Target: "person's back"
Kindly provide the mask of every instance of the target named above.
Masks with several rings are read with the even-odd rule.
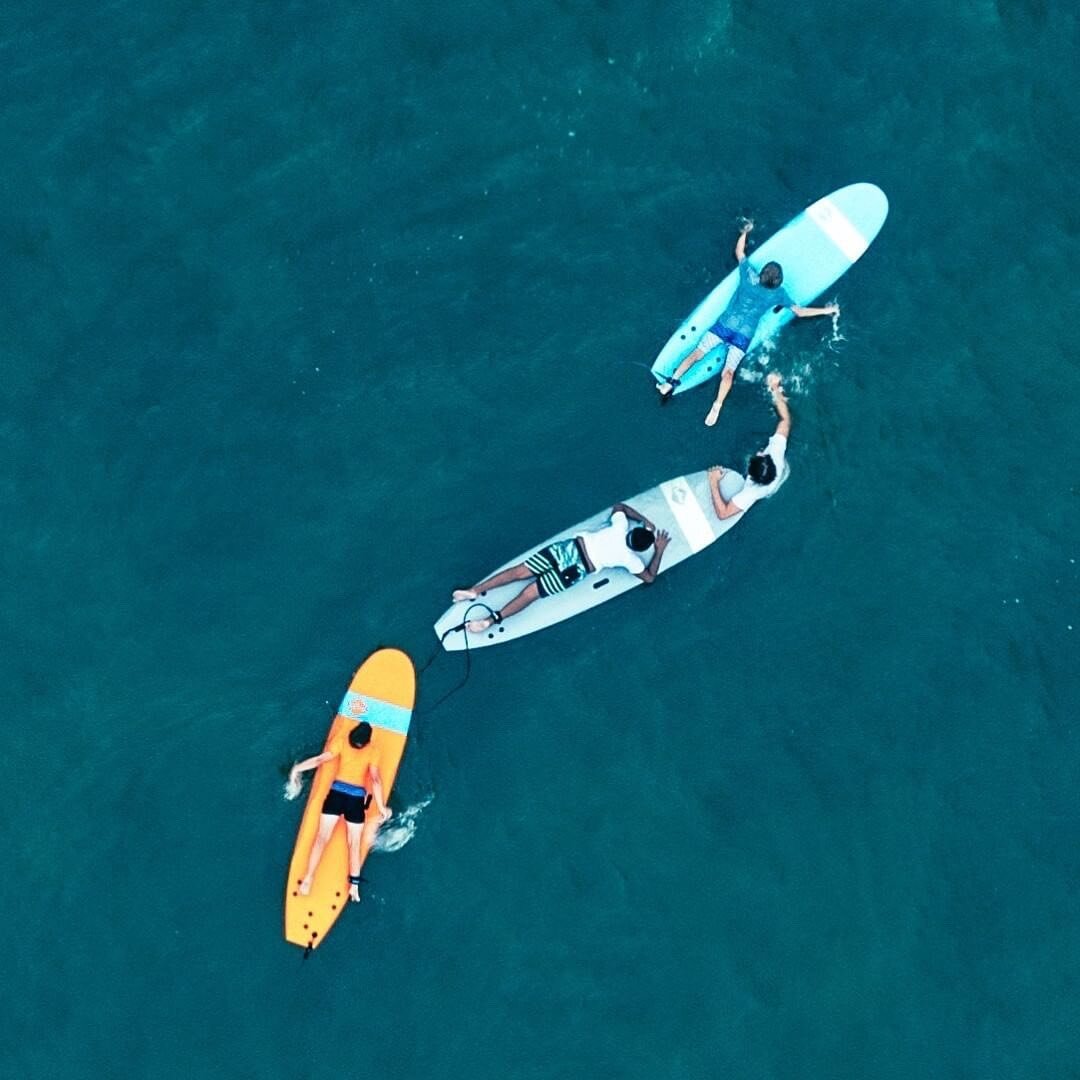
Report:
[[[761,318],[775,306],[785,307],[792,305],[792,300],[780,284],[783,276],[778,273],[780,269],[775,263],[767,264],[760,274],[751,266],[748,259],[738,264],[739,282],[736,291],[720,319],[723,326],[741,336],[746,342],[745,348],[749,347]]]
[[[366,788],[369,766],[372,760],[372,745],[370,741],[358,748],[351,744],[346,733],[342,733],[329,750],[338,754],[338,766],[334,782],[350,785],[355,788]]]
[[[652,547],[652,535],[643,529],[628,530],[628,516],[621,510],[616,510],[612,514],[609,524],[598,530],[583,534],[581,538],[590,562],[595,570],[621,567],[636,575],[643,572],[646,564],[637,553]],[[646,533],[638,539],[633,536],[635,532]],[[632,546],[635,540],[641,547]]]

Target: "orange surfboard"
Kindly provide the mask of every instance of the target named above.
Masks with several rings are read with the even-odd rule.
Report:
[[[322,943],[342,910],[348,905],[348,857],[344,819],[340,818],[326,847],[307,897],[298,894],[298,885],[303,876],[319,822],[321,807],[338,770],[336,758],[316,768],[289,868],[285,901],[285,940],[312,950]],[[397,649],[380,649],[367,658],[356,672],[331,725],[326,744],[328,748],[341,732],[348,732],[363,719],[372,725],[372,761],[381,771],[384,797],[388,801],[406,743],[416,689],[415,669],[408,655]],[[361,866],[365,860],[379,827],[374,805],[365,823],[361,844]]]

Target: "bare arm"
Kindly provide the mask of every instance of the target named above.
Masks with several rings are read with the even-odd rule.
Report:
[[[373,764],[368,766],[368,774],[370,781],[372,794],[380,815],[382,823],[390,818],[391,812],[385,803],[381,774],[377,766]]]
[[[670,535],[664,530],[660,530],[656,535],[653,556],[648,566],[636,576],[647,585],[652,584],[658,574],[664,551],[670,542]]]
[[[766,380],[771,393],[773,404],[780,418],[775,433],[789,438],[791,427],[791,414],[779,375],[775,373],[770,373]]]
[[[318,755],[310,757],[298,763],[293,765],[290,771],[290,780],[295,780],[300,773],[313,769],[337,756],[335,753],[328,752],[324,752]]]
[[[839,306],[834,304],[823,307],[804,307],[797,305],[791,305],[790,309],[796,317],[800,318],[829,315],[833,315],[839,312]]]
[[[753,222],[747,222],[742,228],[736,243],[734,253],[737,262],[741,264],[746,257],[745,250],[748,235],[753,228]]]
[[[715,466],[708,471],[709,488],[714,510],[718,517],[722,520],[744,512],[733,503],[724,499],[720,491],[720,481],[726,470],[719,466]]]
[[[622,512],[630,519],[641,522],[646,528],[655,533],[656,529],[652,522],[640,512],[627,504],[619,502],[613,506],[612,513]]]

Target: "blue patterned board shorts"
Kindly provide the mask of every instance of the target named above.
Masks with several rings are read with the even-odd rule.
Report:
[[[588,572],[585,564],[580,542],[577,537],[556,541],[528,558],[524,563],[537,577],[538,592],[542,598],[564,591],[584,578]]]
[[[719,321],[710,328],[710,332],[717,335],[721,341],[740,350],[745,354],[749,349],[751,341],[746,336],[724,325]]]

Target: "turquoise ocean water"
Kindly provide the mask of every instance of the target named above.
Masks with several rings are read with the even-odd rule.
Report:
[[[1080,817],[1076,295],[1080,129],[1077,9],[1059,0],[810,4],[608,2],[156,5],[8,5],[0,29],[3,378],[0,382],[3,839],[0,1074],[13,1077],[767,1078],[1080,1077]],[[532,639],[475,655],[468,684],[415,726],[393,803],[416,816],[409,843],[368,863],[368,895],[306,964],[281,938],[283,880],[301,805],[282,800],[283,769],[319,745],[353,667],[381,643],[428,658],[449,590],[605,504],[716,461],[738,467],[773,427],[759,364],[748,364],[714,432],[702,427],[706,390],[658,410],[645,369],[671,330],[728,268],[738,215],[753,216],[762,239],[821,194],[860,179],[883,186],[892,212],[876,245],[834,291],[843,317],[791,326],[770,359],[793,388],[792,480],[719,543],[655,585]],[[441,656],[422,678],[421,707],[461,678],[462,656]]]

